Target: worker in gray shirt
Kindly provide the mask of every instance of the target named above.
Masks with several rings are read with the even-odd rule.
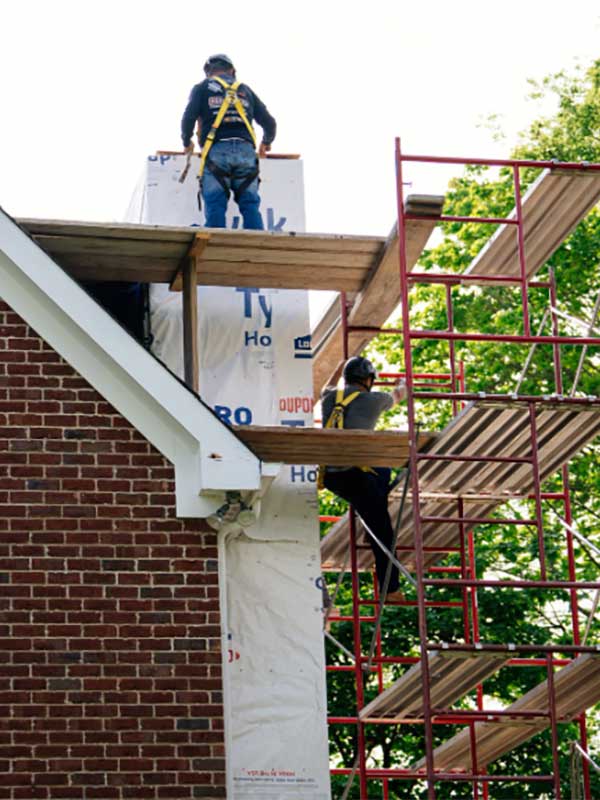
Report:
[[[391,393],[371,391],[377,374],[372,364],[367,358],[353,357],[348,360],[343,369],[344,390],[326,389],[322,396],[323,427],[373,430],[381,413],[391,408],[405,398],[405,386],[400,381]],[[391,472],[390,468],[353,466],[341,467],[326,466],[323,475],[323,486],[352,504],[354,508],[366,525],[388,550],[393,546],[393,529],[388,509],[388,496]],[[379,588],[383,589],[389,558],[372,538],[368,536],[374,555]],[[399,575],[397,567],[392,564],[387,596],[391,600],[404,600],[403,594],[399,590]]]

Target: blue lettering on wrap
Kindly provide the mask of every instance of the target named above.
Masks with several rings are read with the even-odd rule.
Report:
[[[290,469],[290,474],[292,483],[299,482],[306,482],[315,483],[317,479],[317,470],[314,468],[308,468],[304,466],[296,466],[292,465]]]
[[[229,407],[220,405],[215,405],[214,410],[218,417],[225,423],[229,425],[233,424],[242,425],[248,425],[252,423],[253,416],[251,410],[246,407],[240,407],[233,409]]]
[[[287,221],[287,217],[280,217],[276,224],[275,221],[275,214],[273,208],[267,208],[267,231],[282,231],[284,226]]]

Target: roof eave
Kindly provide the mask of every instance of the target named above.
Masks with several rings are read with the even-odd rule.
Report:
[[[225,490],[256,490],[260,488],[260,461],[211,410],[181,384],[107,313],[64,271],[4,212],[0,209],[0,274],[2,298],[46,341],[154,445],[176,468],[177,516],[202,517],[212,513],[218,500],[212,495]]]

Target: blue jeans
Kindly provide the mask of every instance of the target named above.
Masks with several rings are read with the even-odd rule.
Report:
[[[258,166],[257,156],[252,143],[242,139],[230,139],[216,142],[210,150],[201,183],[201,191],[205,209],[205,223],[207,227],[226,228],[226,209],[231,191],[242,215],[244,229],[264,230],[264,225],[259,208],[260,200],[258,189],[259,181],[257,175],[247,186],[243,186],[249,177],[257,172]],[[212,162],[219,172],[218,178],[209,170],[208,161]]]

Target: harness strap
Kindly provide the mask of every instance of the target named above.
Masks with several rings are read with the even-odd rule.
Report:
[[[225,96],[216,117],[213,122],[202,149],[198,177],[201,178],[205,168],[208,154],[214,142],[216,134],[227,112],[232,104],[247,128],[255,148],[257,144],[256,135],[237,92],[240,85],[240,80],[230,84],[218,76],[213,76],[210,80],[215,80],[221,85],[225,92]]]
[[[360,393],[359,391],[354,392],[344,397],[344,389],[337,389],[335,404],[333,409],[324,427],[328,429],[333,428],[343,429],[344,425],[344,411],[350,404]]]
[[[336,394],[335,405],[325,425],[325,429],[344,429],[344,414],[346,409],[356,398],[361,392],[355,391],[344,397],[344,389],[337,388]],[[324,489],[325,465],[320,465],[318,470],[317,487],[320,490]],[[376,474],[376,470],[369,466],[358,466],[357,468],[365,472]]]
[[[205,168],[209,170],[220,184],[224,191],[228,194],[230,190],[230,187],[227,178],[228,178],[228,174],[217,166],[210,158],[206,158]]]
[[[234,192],[234,199],[238,202],[241,195],[259,175],[259,170],[257,165],[256,170],[248,175],[236,189]]]

